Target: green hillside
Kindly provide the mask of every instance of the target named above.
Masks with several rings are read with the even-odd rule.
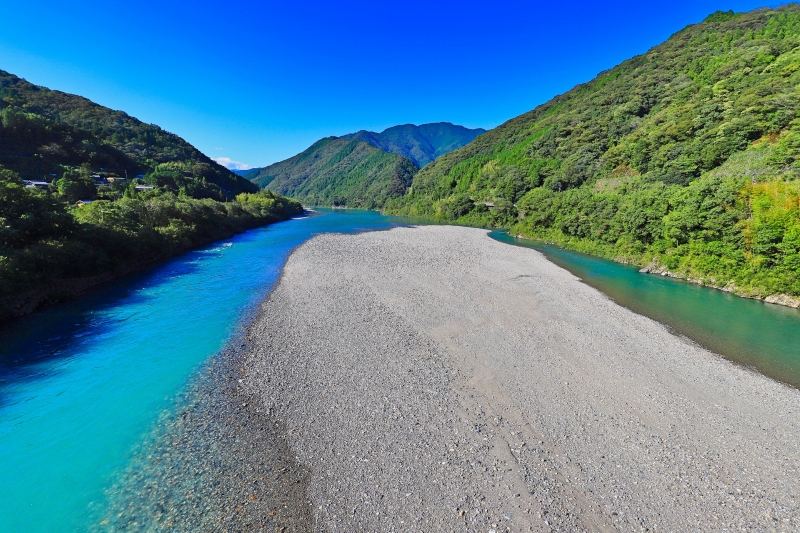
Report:
[[[331,137],[319,141],[303,152],[291,158],[250,173],[246,177],[261,187],[266,187],[273,191],[299,199],[308,205],[344,205],[371,209],[382,206],[387,199],[404,194],[418,168],[412,161],[395,154],[385,152],[363,141]]]
[[[404,195],[418,169],[442,154],[466,144],[486,130],[470,129],[448,123],[435,123],[417,126],[409,124],[393,127],[378,133],[363,130],[353,134],[322,139],[300,154],[281,162],[248,172],[243,176],[258,185],[301,200],[308,205],[337,205],[370,209],[382,207],[387,200]]]
[[[398,154],[411,160],[419,167],[423,167],[442,155],[467,144],[487,130],[480,129],[471,129],[445,122],[418,125],[408,124],[395,126],[378,133],[362,130],[356,133],[343,136],[342,138],[362,140],[386,152]]]
[[[215,163],[185,141],[153,125],[147,125],[119,111],[112,111],[80,97],[36,86],[0,70],[0,319],[26,314],[43,305],[79,295],[95,285],[116,278],[193,247],[302,212],[301,204],[258,187]],[[23,180],[48,182],[37,188]]]
[[[800,297],[800,122],[797,118],[800,89],[800,5],[791,5],[741,14],[719,12],[676,33],[667,41],[477,138],[471,144],[442,156],[415,175],[412,193],[388,203],[389,212],[433,217],[462,224],[506,227],[516,234],[544,239],[575,249],[644,266],[755,297],[782,294]]]
[[[242,192],[256,192],[252,184],[213,161],[177,135],[169,133],[155,125],[143,123],[121,111],[115,111],[96,104],[85,98],[37,86],[0,69],[0,164],[16,172],[24,179],[50,181],[51,173],[59,177],[85,163],[94,170],[132,177],[148,173],[148,183],[173,189],[177,193],[181,187],[195,190],[196,195],[223,200]]]

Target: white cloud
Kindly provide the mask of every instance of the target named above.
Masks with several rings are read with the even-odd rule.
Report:
[[[217,158],[212,158],[213,160],[231,170],[244,170],[252,168],[250,165],[240,162],[232,160],[226,157],[221,157]]]

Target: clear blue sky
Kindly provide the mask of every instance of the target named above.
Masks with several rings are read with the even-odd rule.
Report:
[[[744,11],[763,6],[763,2],[739,0],[560,2],[467,2],[406,1],[280,2],[176,2],[171,0],[124,2],[86,0],[77,2],[27,0],[23,2],[4,2],[0,49],[0,67],[37,84],[84,96],[180,135],[213,158],[225,157],[249,166],[261,166],[290,157],[321,137],[366,129],[379,131],[395,124],[447,121],[471,127],[491,128],[656,45],[687,24],[698,22],[716,9]]]

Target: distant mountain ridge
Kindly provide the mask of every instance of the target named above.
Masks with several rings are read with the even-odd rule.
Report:
[[[345,205],[370,209],[382,206],[387,199],[402,195],[410,185],[414,175],[420,169],[410,160],[397,154],[385,152],[366,142],[354,139],[330,137],[319,141],[298,155],[248,174],[247,178],[259,186],[300,200],[308,205]]]
[[[342,136],[343,139],[355,139],[365,141],[386,152],[395,153],[409,159],[421,168],[442,155],[467,144],[486,131],[480,128],[472,129],[446,122],[441,122],[418,125],[408,124],[391,127],[379,133],[364,130],[354,133]]]
[[[432,161],[441,155],[466,144],[485,131],[442,122],[417,126],[410,124],[396,126],[377,133],[364,130],[339,137],[332,136],[318,141],[301,153],[289,159],[245,173],[245,177],[261,187],[298,199],[308,205],[344,205],[371,209],[381,207],[389,199],[403,195],[420,167]]]

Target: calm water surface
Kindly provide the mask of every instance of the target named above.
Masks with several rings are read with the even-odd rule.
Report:
[[[264,297],[277,280],[287,256],[297,246],[317,233],[386,229],[404,223],[371,211],[321,211],[311,216],[258,229],[171,260],[153,270],[112,285],[84,299],[17,320],[0,329],[0,532],[42,532],[85,531],[105,505],[105,491],[124,468],[135,445],[150,432],[159,415],[171,406],[196,368],[225,344],[248,311]]]
[[[625,307],[667,325],[675,332],[686,336],[709,349],[743,365],[754,368],[766,375],[800,388],[800,310],[738,297],[725,292],[657,275],[639,273],[637,268],[562,249],[535,241],[514,238],[503,232],[494,232],[490,235],[501,242],[534,248],[544,253],[547,258],[578,276],[586,283],[600,290]]]

